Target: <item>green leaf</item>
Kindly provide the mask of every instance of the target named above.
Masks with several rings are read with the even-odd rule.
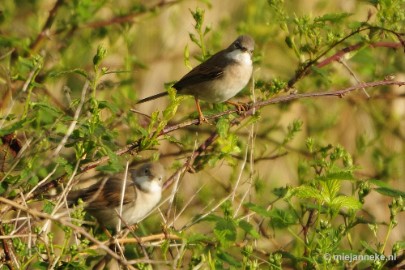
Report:
[[[105,57],[107,52],[107,51],[103,45],[99,45],[97,49],[97,53],[96,54],[93,58],[93,62],[94,66],[98,66]]]
[[[54,208],[54,204],[51,202],[50,201],[46,201],[43,207],[43,211],[48,214],[51,214]]]
[[[361,209],[362,205],[358,200],[352,197],[344,196],[339,196],[335,198],[334,198],[331,204],[333,206],[335,206],[340,209],[341,208],[346,208],[356,210]]]
[[[217,121],[216,125],[218,133],[220,137],[225,138],[228,136],[229,128],[230,128],[229,121],[226,117],[222,117]]]
[[[330,76],[328,71],[324,69],[320,68],[318,68],[315,66],[311,66],[311,69],[313,73],[320,76],[325,79],[330,80],[329,76]]]
[[[235,267],[239,268],[243,265],[239,262],[240,261],[236,259],[228,253],[224,252],[219,252],[217,255],[218,258],[224,262],[225,262]]]
[[[329,22],[336,23],[340,22],[353,14],[349,13],[329,13],[322,16],[318,17],[313,20],[316,22]]]
[[[212,222],[218,222],[224,218],[221,217],[213,214],[209,214],[211,215],[208,215],[202,219],[201,218],[201,222],[202,220]],[[200,219],[201,215],[202,214],[198,214],[197,216],[196,214],[196,219]]]
[[[366,251],[366,253],[369,253],[374,254],[379,252],[367,242],[365,241],[360,241],[361,244]]]
[[[220,218],[216,223],[214,231],[215,234],[222,245],[227,245],[231,243],[229,242],[233,242],[236,241],[236,234],[237,236],[235,222],[232,220],[228,219]]]
[[[263,217],[269,217],[271,216],[270,212],[263,207],[249,202],[249,203],[244,204],[244,206],[258,214]]]
[[[346,171],[342,171],[329,173],[325,175],[314,178],[318,181],[335,180],[356,180],[353,175],[353,172],[350,170]]]
[[[244,220],[241,220],[238,225],[242,229],[247,233],[251,235],[252,237],[256,239],[260,238],[260,236],[256,229],[248,222]]]
[[[34,176],[30,177],[27,183],[31,186],[33,186],[37,185],[37,184],[39,181],[39,179],[37,175],[32,175]]]
[[[7,189],[8,185],[5,181],[1,182],[0,183],[0,195],[4,193]]]
[[[320,182],[322,188],[321,189],[321,194],[324,200],[329,203],[336,197],[338,196],[338,193],[341,187],[341,182],[337,180],[328,180]]]
[[[374,180],[369,180],[369,182],[379,187],[391,188],[389,184],[386,182],[381,180],[373,179]]]
[[[187,44],[184,49],[183,58],[184,58],[184,62],[185,66],[191,70],[192,68],[192,67],[190,63],[190,55],[189,48],[188,44]]]
[[[190,33],[189,36],[193,43],[194,43],[198,46],[201,47],[201,45],[199,41],[194,34]]]
[[[40,102],[36,103],[32,103],[33,107],[33,109],[42,110],[45,112],[50,113],[54,114],[52,115],[57,115],[62,114],[62,112],[56,108],[46,103]]]
[[[405,250],[405,241],[399,241],[395,243],[395,246],[397,246],[398,250]]]
[[[25,119],[18,121],[14,123],[10,126],[5,128],[0,129],[0,136],[4,136],[5,135],[10,134],[22,128],[23,128],[24,124],[28,122],[28,120],[26,117]]]
[[[49,265],[49,263],[41,261],[37,261],[30,265],[31,268],[34,269],[40,270],[44,270],[48,269]]]
[[[227,138],[223,138],[221,137],[217,139],[217,142],[220,147],[222,153],[225,154],[236,153],[240,153],[241,151],[240,147],[238,145],[238,137],[234,134],[232,133],[231,132]]]
[[[293,189],[293,194],[300,198],[311,199],[323,200],[324,199],[320,191],[317,189],[310,186],[308,186],[302,185],[304,186],[300,186]]]
[[[399,197],[401,196],[405,198],[405,192],[386,187],[382,187],[374,189],[379,193],[383,195],[384,195],[391,197]]]
[[[211,241],[212,239],[206,235],[204,234],[199,233],[195,233],[187,237],[187,243],[190,244],[197,244],[201,242]]]
[[[164,259],[167,260],[167,253],[169,250],[170,246],[170,242],[169,240],[165,240],[161,245],[161,248],[160,246]]]
[[[107,165],[97,167],[96,170],[100,171],[105,172],[115,173],[120,172],[124,169],[122,164],[119,159],[116,153],[107,148],[104,150],[106,150],[109,157],[110,158]]]
[[[114,103],[106,101],[99,101],[98,106],[99,110],[100,109],[108,108],[112,113],[117,113],[119,111],[119,107]]]
[[[57,70],[55,70],[51,71],[48,75],[50,78],[54,78],[62,76],[67,74],[71,74],[73,73],[78,74],[82,76],[87,79],[89,78],[89,76],[85,70],[78,68],[70,70],[55,71]]]
[[[288,209],[286,210],[274,208],[270,212],[271,219],[270,223],[273,227],[278,228],[285,228],[289,226],[297,224],[297,217],[295,213],[291,210]]]

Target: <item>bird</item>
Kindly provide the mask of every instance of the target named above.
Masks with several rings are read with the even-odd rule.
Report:
[[[202,63],[194,68],[171,87],[177,90],[177,93],[183,95],[190,95],[194,96],[199,116],[199,123],[208,122],[202,113],[199,101],[200,99],[211,103],[221,103],[229,100],[242,90],[248,83],[252,75],[253,69],[252,59],[255,43],[252,37],[248,35],[241,35],[227,48],[218,52]],[[162,92],[155,95],[139,100],[137,104],[143,103],[158,98],[168,95],[168,92]],[[239,107],[237,103],[229,102],[229,103]]]
[[[161,198],[162,194],[162,187],[165,171],[162,165],[157,162],[151,162],[142,164],[134,168],[128,169],[128,179],[125,180],[123,174],[110,177],[104,181],[100,181],[84,189],[71,191],[67,197],[68,206],[72,206],[80,197],[83,201],[85,210],[95,217],[101,225],[107,228],[117,229],[120,219],[122,219],[122,224],[130,226],[138,222],[142,219],[157,205]],[[123,186],[125,182],[125,192],[123,196],[123,202],[121,216],[120,210]]]

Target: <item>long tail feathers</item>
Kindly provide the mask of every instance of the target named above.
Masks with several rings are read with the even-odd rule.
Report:
[[[146,98],[140,100],[135,104],[138,104],[146,102],[152,100],[168,95],[168,92],[162,92],[155,95],[151,96],[150,96]]]

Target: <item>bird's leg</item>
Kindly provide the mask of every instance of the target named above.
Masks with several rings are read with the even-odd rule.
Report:
[[[226,101],[226,103],[231,105],[235,106],[236,110],[237,108],[238,114],[242,114],[240,113],[245,112],[249,110],[249,104],[246,103],[244,104],[239,103],[230,101]]]
[[[204,116],[201,110],[198,98],[196,96],[195,99],[197,109],[199,116],[199,121],[198,125],[202,124],[204,122],[209,123],[207,119]]]
[[[111,239],[112,237],[112,235],[104,225],[101,225],[101,228],[103,231],[107,236],[107,237]]]

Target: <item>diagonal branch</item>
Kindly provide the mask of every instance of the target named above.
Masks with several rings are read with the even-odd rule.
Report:
[[[292,101],[305,98],[336,97],[343,98],[345,95],[357,90],[377,87],[382,86],[394,85],[401,86],[405,85],[405,81],[383,80],[382,81],[368,82],[359,84],[339,90],[319,92],[313,92],[281,96],[248,104],[248,110],[243,114],[237,116],[231,123],[232,126],[236,125],[246,118],[255,114],[256,110],[269,105],[274,104]],[[187,160],[184,166],[177,170],[164,184],[164,188],[170,187],[178,173],[183,174],[187,169],[191,168],[195,158],[201,155],[217,138],[218,134],[214,131],[211,135]],[[188,126],[197,125],[199,122],[198,118],[180,123],[165,127],[160,133],[159,136],[165,135]],[[116,151],[115,154],[119,156],[139,149],[140,142],[142,139],[141,139]],[[84,164],[81,168],[81,172],[84,172],[93,168],[94,168],[100,164],[108,161],[110,157],[106,156],[90,163]],[[212,115],[206,118],[209,120],[213,120],[229,114],[237,113],[238,109],[232,109]],[[34,194],[34,196],[41,194],[50,188],[56,186],[60,179],[55,179],[47,184]]]
[[[316,66],[317,68],[321,68],[329,64],[334,61],[338,61],[340,59],[346,54],[350,52],[355,51],[366,45],[367,44],[361,43],[358,44],[346,47],[338,51],[338,52],[322,61],[319,62]],[[373,43],[367,45],[374,48],[381,47],[397,49],[403,46],[400,42],[377,42]]]
[[[30,46],[30,49],[34,51],[37,51],[40,44],[48,34],[49,31],[53,23],[56,16],[57,11],[62,4],[63,4],[64,0],[57,0],[55,4],[49,13],[49,15],[41,31],[35,40]]]
[[[401,37],[405,34],[401,33],[398,33],[392,30],[386,28],[367,25],[364,26],[359,28],[341,39],[337,41],[324,51],[320,53],[317,57],[303,64],[296,72],[293,78],[288,81],[288,85],[287,90],[293,87],[297,81],[303,77],[311,72],[310,68],[316,64],[319,60],[331,51],[331,50],[351,37],[364,31],[371,30],[378,30],[388,32],[396,36],[399,41],[400,45],[404,48],[405,53],[405,40]],[[389,47],[393,45],[389,44],[382,42],[378,43],[378,45],[382,47]],[[356,50],[362,46],[358,44],[353,46],[352,50]],[[373,46],[374,43],[369,45]]]
[[[163,0],[152,6],[137,12],[127,14],[120,16],[115,17],[107,20],[91,22],[86,24],[85,27],[94,28],[99,28],[104,27],[115,24],[121,24],[133,21],[135,17],[139,16],[146,13],[155,11],[157,9],[166,6],[171,6],[181,1],[182,0],[177,0],[169,1]]]

